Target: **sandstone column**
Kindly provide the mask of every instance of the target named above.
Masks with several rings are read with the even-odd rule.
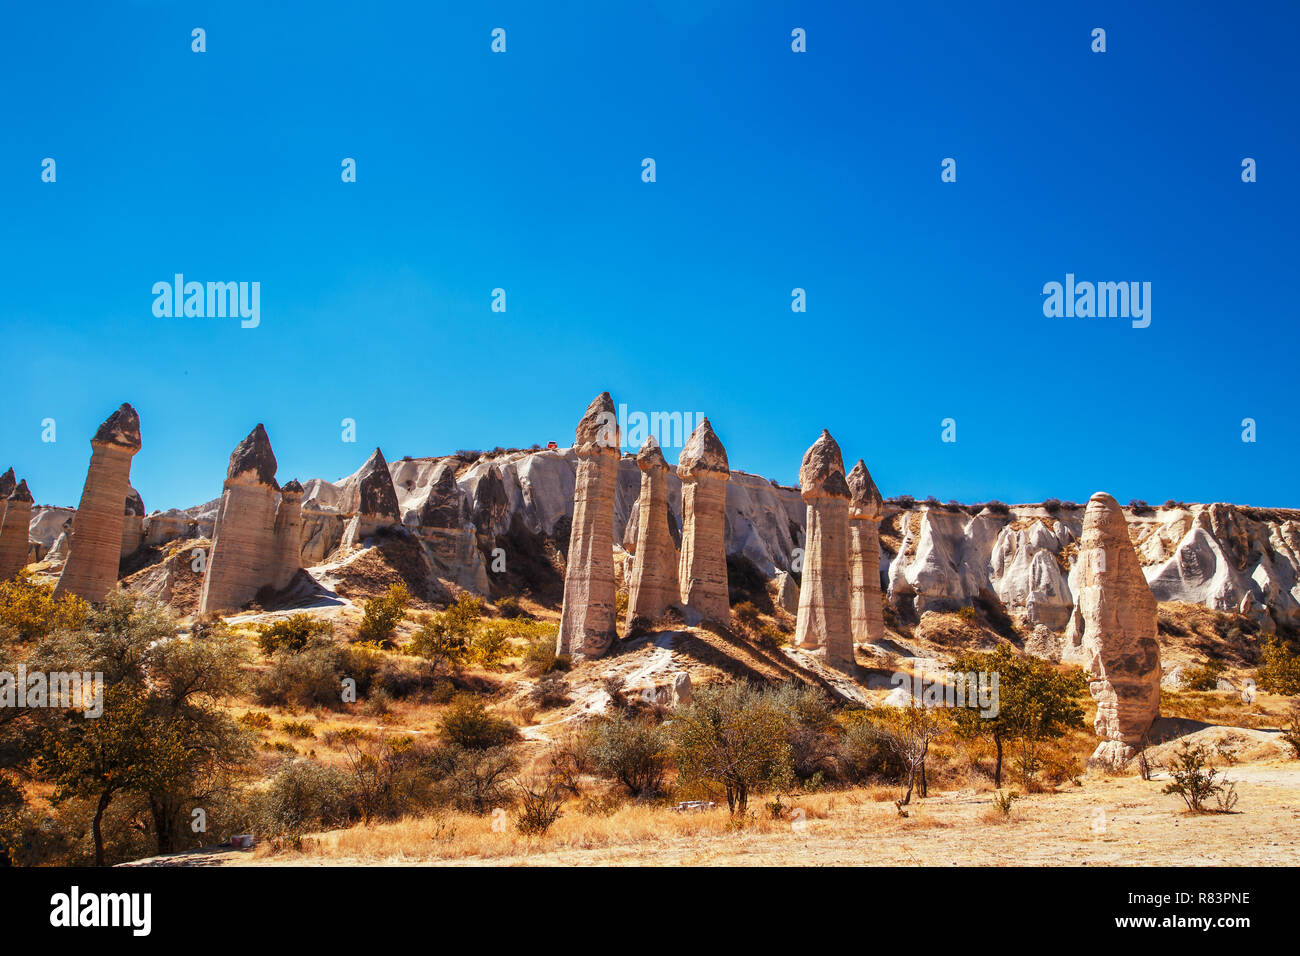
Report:
[[[847,477],[851,497],[849,515],[849,544],[852,630],[854,643],[864,643],[881,640],[884,636],[884,622],[879,567],[879,524],[883,517],[883,500],[863,460],[859,460]]]
[[[11,466],[7,471],[0,475],[0,523],[3,523],[3,518],[7,504],[7,498],[16,489],[16,477],[13,469]]]
[[[73,593],[92,603],[99,602],[116,586],[124,528],[124,503],[130,493],[130,467],[132,458],[141,448],[139,414],[125,402],[100,427],[91,441],[92,454],[83,491],[74,521],[69,554],[56,588],[56,594]]]
[[[729,623],[730,611],[725,542],[726,483],[731,475],[726,452],[707,418],[703,418],[688,440],[679,457],[677,473],[682,482],[682,543],[678,575],[681,601],[689,623],[711,620],[724,624]]]
[[[268,582],[275,591],[284,590],[294,578],[301,566],[301,548],[302,526],[301,503],[304,492],[303,486],[295,479],[280,488],[281,498],[275,514],[274,539],[276,559],[275,571]]]
[[[564,600],[556,651],[579,659],[600,657],[616,638],[616,618],[613,516],[621,444],[615,408],[609,393],[605,392],[592,401],[576,429],[575,447],[578,458],[574,497],[574,508],[566,568]]]
[[[275,496],[278,489],[275,477],[277,463],[263,425],[259,423],[231,454],[201,593],[199,610],[201,614],[238,610],[248,603],[271,578],[276,558],[275,541]]]
[[[1094,729],[1102,741],[1089,759],[1089,764],[1119,768],[1134,756],[1141,741],[1159,714],[1161,669],[1157,632],[1157,604],[1145,579],[1120,506],[1110,495],[1094,493],[1086,508],[1078,557],[1077,615],[1083,626],[1082,645],[1090,678],[1090,691],[1098,706]]]
[[[29,529],[33,499],[24,480],[8,495],[0,525],[0,581],[7,581],[16,576],[27,564],[29,544]]]
[[[120,554],[120,558],[126,558],[140,548],[144,541],[143,518],[146,513],[141,496],[135,489],[131,488],[124,504],[124,526]]]
[[[402,522],[396,492],[386,460],[378,446],[363,467],[359,475],[358,496],[358,512],[350,519],[344,532],[341,547],[346,548],[362,544],[363,540],[382,528],[400,526]]]
[[[638,617],[654,620],[678,601],[677,565],[678,557],[668,526],[667,483],[668,466],[656,440],[651,436],[646,439],[637,457],[637,464],[642,473],[640,493],[637,504],[637,528],[626,619],[628,624]]]
[[[849,551],[849,504],[851,493],[846,480],[840,449],[827,430],[823,430],[821,437],[805,452],[800,471],[801,494],[807,504],[806,539],[795,640],[798,647],[825,649],[828,664],[842,668],[852,668],[854,661],[850,600]]]

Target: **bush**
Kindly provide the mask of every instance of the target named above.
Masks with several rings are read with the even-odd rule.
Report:
[[[1216,689],[1218,680],[1225,670],[1225,664],[1217,661],[1208,661],[1204,664],[1189,668],[1182,677],[1182,684],[1184,689],[1196,691],[1210,691]]]
[[[749,793],[763,787],[783,787],[791,777],[791,751],[788,735],[791,716],[774,694],[744,682],[729,685],[705,687],[698,692],[690,705],[676,711],[671,727],[681,783],[721,787],[725,793],[732,816],[745,813]]]
[[[560,655],[556,653],[556,640],[554,634],[542,633],[531,640],[523,656],[524,662],[531,673],[544,675],[557,671],[568,670],[571,665],[570,655]]]
[[[485,750],[518,740],[519,733],[510,721],[491,715],[482,703],[469,696],[461,696],[452,702],[442,716],[439,734],[449,743],[467,750]]]
[[[879,727],[855,714],[848,726],[840,743],[839,765],[844,776],[852,782],[872,781],[893,783],[902,781],[907,775],[907,766],[891,745]]]
[[[501,746],[484,749],[465,749],[452,744],[439,748],[433,760],[433,769],[438,781],[439,799],[461,810],[479,814],[511,805],[515,796],[506,785],[511,774],[518,770],[518,761],[511,747]]]
[[[1222,795],[1228,792],[1223,785],[1227,780],[1216,780],[1220,773],[1209,765],[1210,751],[1203,745],[1191,746],[1185,741],[1169,763],[1168,770],[1173,781],[1163,788],[1162,793],[1180,795],[1190,812],[1201,813],[1206,811],[1204,804],[1209,797]],[[1235,804],[1235,793],[1231,799]]]
[[[1287,721],[1281,738],[1290,745],[1296,758],[1300,760],[1300,701],[1293,701],[1287,715]]]
[[[53,583],[35,583],[24,569],[12,580],[0,582],[0,636],[13,640],[38,641],[59,630],[76,630],[84,624],[90,612],[88,603],[71,593],[55,598]]]
[[[341,710],[343,703],[343,679],[354,679],[359,697],[368,691],[378,666],[378,656],[367,652],[338,645],[333,640],[316,636],[298,653],[282,650],[276,652],[269,668],[254,679],[254,694],[259,703],[268,706],[296,705],[305,707],[320,706]]]
[[[289,617],[279,619],[271,623],[257,625],[258,643],[263,653],[269,655],[279,650],[285,650],[296,653],[304,649],[312,638],[318,636],[325,637],[332,636],[333,628],[331,623],[308,614],[296,614]]]
[[[517,598],[512,596],[500,598],[496,603],[498,611],[503,618],[511,619],[519,617],[528,617],[528,614],[520,605]]]
[[[562,707],[572,702],[567,681],[555,675],[549,675],[540,679],[529,692],[529,699],[537,708],[544,709]]]
[[[384,596],[367,600],[364,607],[363,618],[357,634],[357,640],[384,644],[390,641],[397,626],[404,617],[406,608],[410,600],[410,595],[405,583],[399,582],[390,586]]]
[[[521,806],[516,822],[516,829],[523,835],[544,835],[561,815],[563,796],[551,782],[533,782],[526,784],[516,780]]]
[[[303,759],[286,762],[272,778],[266,793],[264,808],[264,824],[272,835],[297,835],[348,823],[353,814],[353,807],[350,782],[345,774],[338,769]]]
[[[1265,691],[1290,696],[1300,694],[1300,659],[1289,647],[1275,636],[1267,640],[1261,651],[1261,661],[1257,669],[1256,676],[1258,687]]]
[[[740,626],[747,630],[753,630],[757,628],[760,622],[759,610],[749,601],[744,601],[731,608],[733,618]]]
[[[656,794],[660,790],[669,755],[669,739],[663,728],[646,720],[634,718],[620,712],[594,725],[591,732],[591,759],[597,773],[622,784],[630,795],[636,797]]]

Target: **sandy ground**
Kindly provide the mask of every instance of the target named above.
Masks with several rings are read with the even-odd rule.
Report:
[[[250,852],[204,851],[139,861],[132,865],[381,865],[388,863],[447,865],[558,865],[749,866],[852,865],[899,866],[989,865],[994,866],[1107,865],[1300,865],[1300,764],[1275,762],[1227,767],[1227,778],[1237,781],[1238,813],[1189,816],[1177,796],[1160,794],[1165,780],[1085,775],[1082,786],[1018,799],[1008,822],[990,822],[991,795],[968,790],[937,794],[913,804],[908,819],[899,818],[891,803],[868,800],[860,791],[825,799],[824,816],[782,826],[771,832],[684,836],[668,833],[656,839],[589,849],[571,848],[488,858],[388,860],[352,858],[325,853],[270,855]]]

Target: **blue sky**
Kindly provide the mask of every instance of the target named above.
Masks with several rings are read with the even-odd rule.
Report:
[[[1300,8],[1293,3],[855,4],[644,2],[594,11],[578,3],[137,3],[8,5],[0,18],[4,140],[0,147],[0,328],[5,354],[0,469],[12,463],[41,503],[76,504],[95,426],[124,400],[140,411],[144,443],[132,473],[148,509],[187,506],[217,496],[231,449],[259,420],[266,424],[285,479],[344,476],[378,444],[390,458],[571,440],[577,417],[601,389],[634,410],[706,412],[738,468],[793,482],[803,451],[828,427],[850,463],[864,457],[884,493],[976,501],[1082,500],[1099,488],[1119,497],[1296,506],[1296,252]],[[180,271],[190,280],[261,282],[261,325],[243,330],[237,319],[154,317],[152,285]],[[1041,287],[1071,272],[1081,280],[1151,282],[1152,323],[1043,316]],[[1258,183],[1241,182],[1242,158],[1258,160]],[[357,159],[357,183],[340,182],[342,158]],[[939,181],[943,158],[957,159],[957,183]],[[807,313],[790,311],[792,288],[807,289]],[[1092,28],[1107,29],[1107,52],[1090,52]],[[191,52],[191,28],[206,29],[207,53]],[[507,53],[489,51],[494,27],[507,30]],[[356,419],[357,443],[341,442],[341,419]],[[807,30],[807,53],[790,51],[793,28]],[[642,158],[656,159],[657,182],[641,182]],[[57,182],[41,182],[43,158],[56,159]],[[1256,419],[1257,442],[1241,442],[1243,418]],[[956,443],[941,442],[942,419],[956,420]],[[506,289],[507,312],[489,308],[496,287]],[[41,442],[44,418],[56,420],[57,441]]]

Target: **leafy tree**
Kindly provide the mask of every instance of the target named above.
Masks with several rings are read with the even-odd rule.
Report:
[[[6,634],[20,641],[38,641],[59,630],[74,630],[82,625],[90,611],[90,606],[78,596],[69,594],[54,598],[54,584],[34,581],[25,569],[12,580],[0,582],[0,635]]]
[[[1256,678],[1259,688],[1265,691],[1289,696],[1300,694],[1300,657],[1278,638],[1274,636],[1266,641],[1261,651],[1261,661],[1257,669]]]
[[[928,792],[925,774],[925,766],[929,748],[933,741],[949,731],[949,717],[941,708],[926,708],[914,700],[913,705],[904,707],[880,707],[870,712],[870,722],[890,749],[906,768],[907,787],[902,797],[896,803],[899,809],[909,804],[914,789],[918,787],[923,798]]]
[[[654,794],[660,790],[670,751],[670,741],[663,727],[648,720],[628,716],[625,711],[616,711],[614,715],[597,723],[591,731],[590,757],[598,773],[605,777],[618,780],[633,797]]]
[[[677,711],[670,726],[675,744],[675,755],[681,782],[721,786],[725,791],[729,808],[733,815],[745,813],[750,792],[764,786],[784,786],[791,778],[791,750],[788,738],[790,714],[773,693],[763,691],[745,681],[728,685],[705,687],[698,692],[690,705]]]
[[[1203,745],[1191,746],[1185,741],[1171,759],[1168,769],[1172,781],[1163,788],[1162,794],[1178,794],[1184,801],[1189,811],[1196,813],[1205,812],[1204,802],[1211,797],[1225,793],[1226,780],[1220,778],[1219,772],[1209,765],[1210,751]]]
[[[258,643],[264,654],[270,654],[282,649],[297,653],[304,649],[314,636],[329,636],[333,630],[332,624],[328,621],[304,613],[297,614],[258,626]]]
[[[391,639],[397,626],[404,617],[406,608],[410,600],[409,592],[405,583],[399,582],[390,586],[384,596],[367,600],[363,612],[363,619],[357,634],[357,640],[384,643]]]
[[[1024,747],[1022,770],[1030,776],[1034,770],[1038,742],[1059,738],[1069,729],[1083,726],[1083,711],[1080,699],[1086,690],[1087,682],[1080,669],[1061,671],[1039,658],[1021,656],[1005,644],[990,653],[970,652],[957,655],[952,666],[955,673],[998,674],[996,713],[984,714],[978,703],[968,700],[953,711],[957,735],[968,738],[983,736],[993,741],[996,751],[995,786],[1001,789],[1004,748],[1010,742],[1020,742]]]
[[[248,737],[218,704],[238,686],[243,652],[222,629],[211,629],[206,638],[180,637],[172,614],[154,602],[137,602],[124,592],[114,592],[90,615],[81,631],[55,635],[34,649],[28,669],[47,671],[87,671],[104,675],[103,713],[95,719],[73,711],[47,711],[36,757],[40,773],[55,782],[55,801],[87,796],[97,800],[92,829],[97,863],[104,862],[103,818],[115,796],[126,792],[141,795],[149,808],[158,853],[172,852],[190,810],[225,788],[249,757]]]

